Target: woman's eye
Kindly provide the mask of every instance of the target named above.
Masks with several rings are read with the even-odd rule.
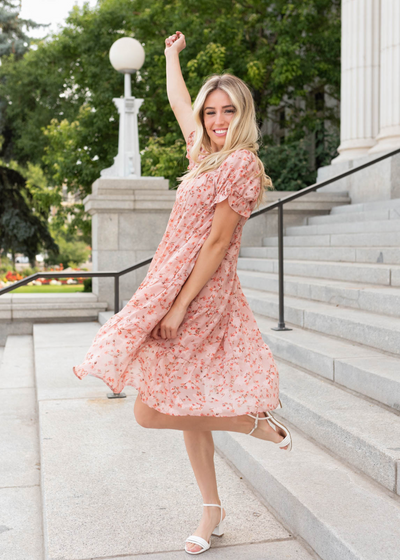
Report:
[[[226,113],[234,113],[235,111],[235,109],[229,109],[224,112]],[[214,112],[206,112],[206,115],[209,116],[213,115],[216,113]]]

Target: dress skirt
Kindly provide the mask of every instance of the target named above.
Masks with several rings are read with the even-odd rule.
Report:
[[[217,416],[233,416],[278,408],[279,402],[279,381],[278,371],[270,349],[263,340],[253,314],[243,293],[237,273],[237,264],[243,227],[255,206],[261,186],[259,178],[252,177],[258,168],[254,154],[247,150],[237,150],[230,155],[217,170],[205,173],[194,179],[183,181],[177,189],[177,195],[165,232],[143,281],[124,308],[108,320],[99,330],[82,364],[73,367],[74,374],[81,379],[88,375],[100,378],[117,394],[127,385],[136,387],[144,403],[160,412],[172,415]],[[241,217],[232,237],[227,253],[216,271],[189,305],[175,339],[154,339],[150,333],[168,312],[195,265],[200,250],[210,233],[215,205],[227,198],[231,206]],[[188,138],[187,153],[190,169],[196,164],[189,158],[194,132]]]

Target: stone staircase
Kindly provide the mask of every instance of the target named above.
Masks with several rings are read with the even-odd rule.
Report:
[[[275,331],[278,315],[278,282],[277,237],[263,238],[261,247],[243,247],[237,265],[240,282],[264,338],[275,356],[280,374],[280,394],[283,407],[277,415],[291,428],[294,446],[290,457],[279,450],[266,451],[241,434],[215,432],[214,439],[217,447],[265,499],[293,533],[302,537],[320,557],[326,560],[392,560],[399,558],[400,527],[400,199],[334,207],[329,215],[308,218],[302,226],[286,228],[284,232],[285,280],[285,323],[292,331]]]
[[[133,412],[136,390],[128,385],[124,390],[126,398],[108,399],[109,388],[99,379],[90,376],[80,380],[73,375],[72,366],[81,362],[101,324],[92,322],[34,324],[33,335],[9,335],[5,347],[0,350],[0,558],[6,560],[182,560],[188,556],[183,549],[185,539],[197,525],[202,508],[202,502],[185,448],[182,432],[171,430],[146,430],[137,424]],[[319,560],[307,544],[298,539],[269,511],[269,507],[227,463],[216,453],[215,460],[221,494],[230,521],[223,539],[213,538],[209,557],[246,560],[274,558],[293,560]]]
[[[259,560],[399,560],[400,530],[400,199],[382,202],[334,207],[329,215],[309,217],[304,225],[285,229],[285,321],[291,331],[274,331],[278,315],[277,238],[263,238],[261,247],[242,247],[238,264],[239,281],[255,315],[259,327],[278,364],[282,407],[277,414],[290,428],[294,444],[291,454],[240,433],[213,432],[221,493],[231,516],[223,542],[214,538],[209,558]],[[108,387],[100,380],[89,376],[80,382],[72,373],[71,367],[82,360],[100,325],[111,315],[101,307],[98,321],[34,324],[32,335],[8,335],[0,368],[0,448],[6,452],[0,452],[0,557],[9,560],[74,560],[124,558],[128,560],[176,560],[188,556],[181,550],[189,525],[195,528],[201,503],[179,431],[144,430],[135,422],[132,410],[136,391],[126,386],[126,399],[107,399]]]

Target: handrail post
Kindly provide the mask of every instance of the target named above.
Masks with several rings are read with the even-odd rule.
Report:
[[[284,320],[284,270],[283,237],[283,202],[278,207],[278,256],[279,278],[279,315],[278,326],[271,330],[281,331],[292,330],[292,329],[286,327]]]
[[[119,311],[119,274],[117,273],[115,274],[114,275],[114,314],[118,313]],[[113,392],[111,393],[107,393],[107,398],[111,399],[114,398],[124,398],[126,397],[126,393],[120,392],[122,393],[117,393]]]
[[[114,279],[114,314],[119,312],[119,275],[117,274],[115,274]]]

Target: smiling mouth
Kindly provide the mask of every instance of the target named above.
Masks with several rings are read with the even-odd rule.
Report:
[[[218,136],[222,136],[226,135],[228,129],[217,129],[212,131]]]

